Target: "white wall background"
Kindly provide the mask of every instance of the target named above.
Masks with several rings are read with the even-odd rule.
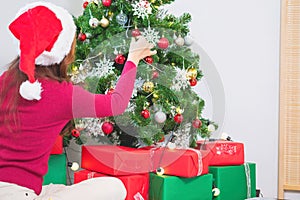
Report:
[[[196,43],[202,47],[213,61],[222,79],[225,92],[226,108],[225,123],[221,130],[228,133],[235,141],[241,141],[245,144],[246,160],[257,163],[257,188],[260,188],[265,197],[277,197],[278,159],[278,135],[279,57],[280,0],[203,0],[177,0],[169,8],[171,12],[177,15],[187,12],[192,14],[191,32]],[[0,8],[0,74],[3,70],[3,66],[14,58],[16,51],[7,28],[8,23],[12,20],[18,9],[29,0],[18,1],[6,1],[6,5]],[[51,0],[57,4],[63,6],[75,15],[80,15],[82,8],[82,0]],[[294,200],[300,199],[300,195],[296,193],[287,193],[286,198]]]

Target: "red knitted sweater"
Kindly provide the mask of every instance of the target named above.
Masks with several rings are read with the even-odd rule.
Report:
[[[24,187],[34,190],[36,194],[40,194],[42,186],[43,178],[48,169],[47,165],[51,149],[58,135],[67,122],[73,118],[88,117],[102,117],[122,114],[127,106],[133,90],[136,73],[136,65],[128,60],[125,65],[121,76],[112,95],[97,95],[90,93],[78,86],[75,86],[70,83],[64,82],[60,83],[49,79],[39,79],[43,86],[42,99],[38,101],[28,101],[21,98],[18,108],[20,125],[20,132],[11,133],[4,124],[4,117],[7,112],[6,107],[6,103],[0,106],[0,181],[17,184]],[[0,78],[0,83],[6,74],[5,72]],[[16,95],[9,92],[7,95]],[[0,86],[5,88],[5,84]],[[17,127],[12,127],[14,131]]]

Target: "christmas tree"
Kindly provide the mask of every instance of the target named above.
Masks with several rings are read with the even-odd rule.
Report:
[[[84,143],[87,137],[94,137],[98,142],[134,147],[156,144],[173,144],[186,147],[194,146],[198,136],[208,138],[217,125],[202,116],[205,103],[193,89],[203,75],[200,69],[200,58],[198,54],[193,52],[190,47],[193,41],[189,34],[189,23],[191,19],[191,15],[185,12],[180,18],[168,13],[163,6],[176,0],[141,0],[137,1],[131,0],[120,0],[116,1],[110,0],[92,0],[83,3],[84,10],[82,15],[74,20],[78,29],[76,60],[70,69],[73,82],[81,85],[93,93],[108,94],[114,92],[114,87],[125,63],[130,41],[132,37],[142,36],[155,45],[157,52],[155,56],[145,58],[139,65],[133,94],[125,113],[119,116],[102,119],[87,118],[83,119],[76,119],[74,124],[75,128],[70,136],[65,139],[66,144],[74,136],[78,144]]]

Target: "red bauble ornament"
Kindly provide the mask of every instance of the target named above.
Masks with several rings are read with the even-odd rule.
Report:
[[[153,62],[153,58],[150,56],[145,57],[144,59],[148,64],[152,64]]]
[[[194,86],[197,85],[197,79],[190,79],[189,82],[190,82],[190,86]]]
[[[152,79],[155,79],[159,77],[159,72],[155,70],[152,72]]]
[[[101,127],[104,134],[108,135],[112,133],[114,129],[113,124],[110,122],[105,122],[101,125],[103,126]]]
[[[200,128],[202,125],[202,121],[201,120],[197,118],[198,119],[196,119],[192,122],[192,126],[195,128]]]
[[[80,131],[76,129],[73,129],[71,133],[73,137],[78,138],[80,135]]]
[[[150,113],[149,110],[145,109],[143,111],[142,109],[141,115],[143,118],[148,119],[150,117]]]
[[[89,2],[87,1],[86,0],[83,4],[83,7],[84,9],[88,6]]]
[[[157,42],[159,43],[157,43],[159,48],[163,49],[167,49],[169,45],[169,42],[167,38],[163,37]]]
[[[102,0],[102,2],[103,6],[108,7],[110,6],[112,2],[110,1],[112,0]]]
[[[136,28],[137,29],[132,30],[131,35],[134,37],[140,36],[141,35],[140,30]]]
[[[85,41],[87,37],[85,33],[79,33],[78,38],[80,41]]]
[[[124,55],[120,54],[118,54],[115,59],[115,62],[118,64],[124,64],[126,59]]]
[[[113,89],[115,88],[110,88],[107,92],[107,94],[111,95],[115,90]]]
[[[176,114],[174,117],[174,121],[178,124],[180,124],[183,120],[183,115],[181,114]]]

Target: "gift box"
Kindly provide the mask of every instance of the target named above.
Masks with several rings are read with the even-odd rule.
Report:
[[[150,147],[138,149],[120,146],[107,146],[105,145],[101,146],[82,146],[82,159],[81,164],[82,168],[102,173],[116,176],[121,175],[138,174],[152,172],[156,171],[160,167],[164,168],[164,174],[186,177],[193,177],[208,173],[208,159],[202,157],[202,155],[200,151],[193,149],[179,149],[157,148],[152,148]]]
[[[50,157],[48,163],[48,171],[46,175],[44,176],[43,185],[47,185],[51,183],[56,184],[66,184],[67,181],[66,176],[67,167],[66,160],[66,155],[64,154],[59,154],[55,155],[50,155]]]
[[[164,175],[160,176],[154,173],[150,173],[150,182],[149,199],[152,200],[192,200],[212,200],[212,175],[210,174],[203,175],[191,178],[185,178],[181,177]]]
[[[209,165],[212,166],[218,166],[235,165],[239,165],[244,164],[244,147],[243,143],[236,142],[230,141],[218,140],[216,141],[209,141],[203,142],[205,141],[199,141],[197,142],[198,146],[197,149],[201,149],[205,150],[209,152],[207,156],[209,157]]]
[[[117,176],[123,183],[125,186],[127,191],[127,195],[125,200],[148,200],[149,182],[149,173],[145,173],[147,174],[139,174],[123,176]],[[75,172],[74,175],[74,183],[78,183],[85,180],[92,178],[98,177],[109,176],[107,175],[96,172],[94,172],[87,170],[80,170],[82,171]]]
[[[149,149],[150,153],[152,171],[155,172],[161,166],[164,170],[164,174],[183,177],[188,177],[186,178],[202,175],[208,173],[208,167],[209,159],[206,157],[202,157],[202,152],[198,150],[192,149],[179,149],[157,148]]]
[[[88,170],[106,174],[117,176],[123,175],[142,174],[150,172],[150,156],[148,150],[138,149],[121,146],[94,145],[82,146],[81,167]]]
[[[214,185],[220,190],[220,194],[213,200],[240,200],[245,199],[256,196],[256,165],[253,163],[245,163],[244,165],[230,166],[209,166],[209,173],[213,174],[214,181]]]
[[[56,139],[54,146],[52,147],[51,154],[62,154],[63,152],[63,138],[62,136],[58,136]]]

